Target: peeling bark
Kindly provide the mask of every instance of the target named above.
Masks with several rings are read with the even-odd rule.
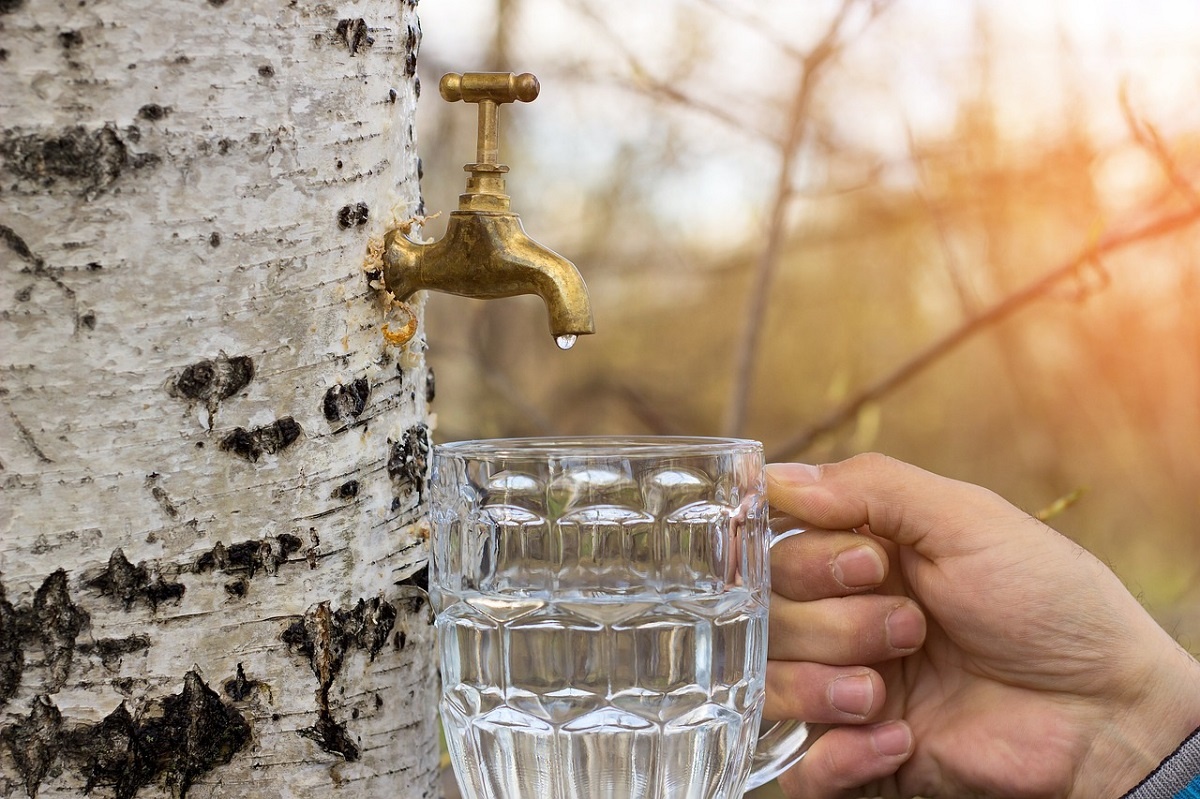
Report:
[[[368,241],[421,206],[411,132],[418,87],[413,73],[420,32],[413,4],[365,0],[289,4],[256,0],[132,0],[122,3],[0,1],[0,469],[0,798],[90,793],[101,798],[221,796],[317,798],[341,788],[357,796],[414,799],[437,796],[436,679],[429,617],[400,584],[425,564],[422,518],[430,433],[422,331],[402,355],[379,334],[385,309],[362,269]]]

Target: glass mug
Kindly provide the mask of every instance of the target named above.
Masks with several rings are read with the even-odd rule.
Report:
[[[681,437],[588,437],[465,441],[435,446],[431,476],[432,562],[430,586],[440,650],[443,730],[464,799],[729,799],[770,780],[797,761],[808,747],[803,723],[777,723],[760,735],[767,650],[770,541],[761,443],[749,440]]]

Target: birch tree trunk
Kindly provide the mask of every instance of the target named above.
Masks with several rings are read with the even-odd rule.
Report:
[[[0,796],[428,797],[436,795],[437,750],[432,636],[419,590],[424,581],[423,500],[430,392],[420,337],[399,347],[380,336],[385,310],[363,271],[369,237],[381,235],[390,215],[408,216],[419,204],[413,136],[419,30],[413,1],[389,0],[0,0],[0,759]]]

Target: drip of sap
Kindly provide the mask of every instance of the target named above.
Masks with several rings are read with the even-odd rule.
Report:
[[[573,334],[566,334],[555,337],[555,342],[560,349],[565,351],[571,349],[577,341],[577,336]]]

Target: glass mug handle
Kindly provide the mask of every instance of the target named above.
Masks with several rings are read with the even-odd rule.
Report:
[[[824,730],[823,726],[809,724],[796,720],[774,722],[760,733],[758,743],[751,757],[751,771],[745,787],[747,791],[760,787],[774,779],[799,761]],[[803,527],[792,527],[777,533],[773,532],[769,545],[772,549],[776,544],[807,531]]]

